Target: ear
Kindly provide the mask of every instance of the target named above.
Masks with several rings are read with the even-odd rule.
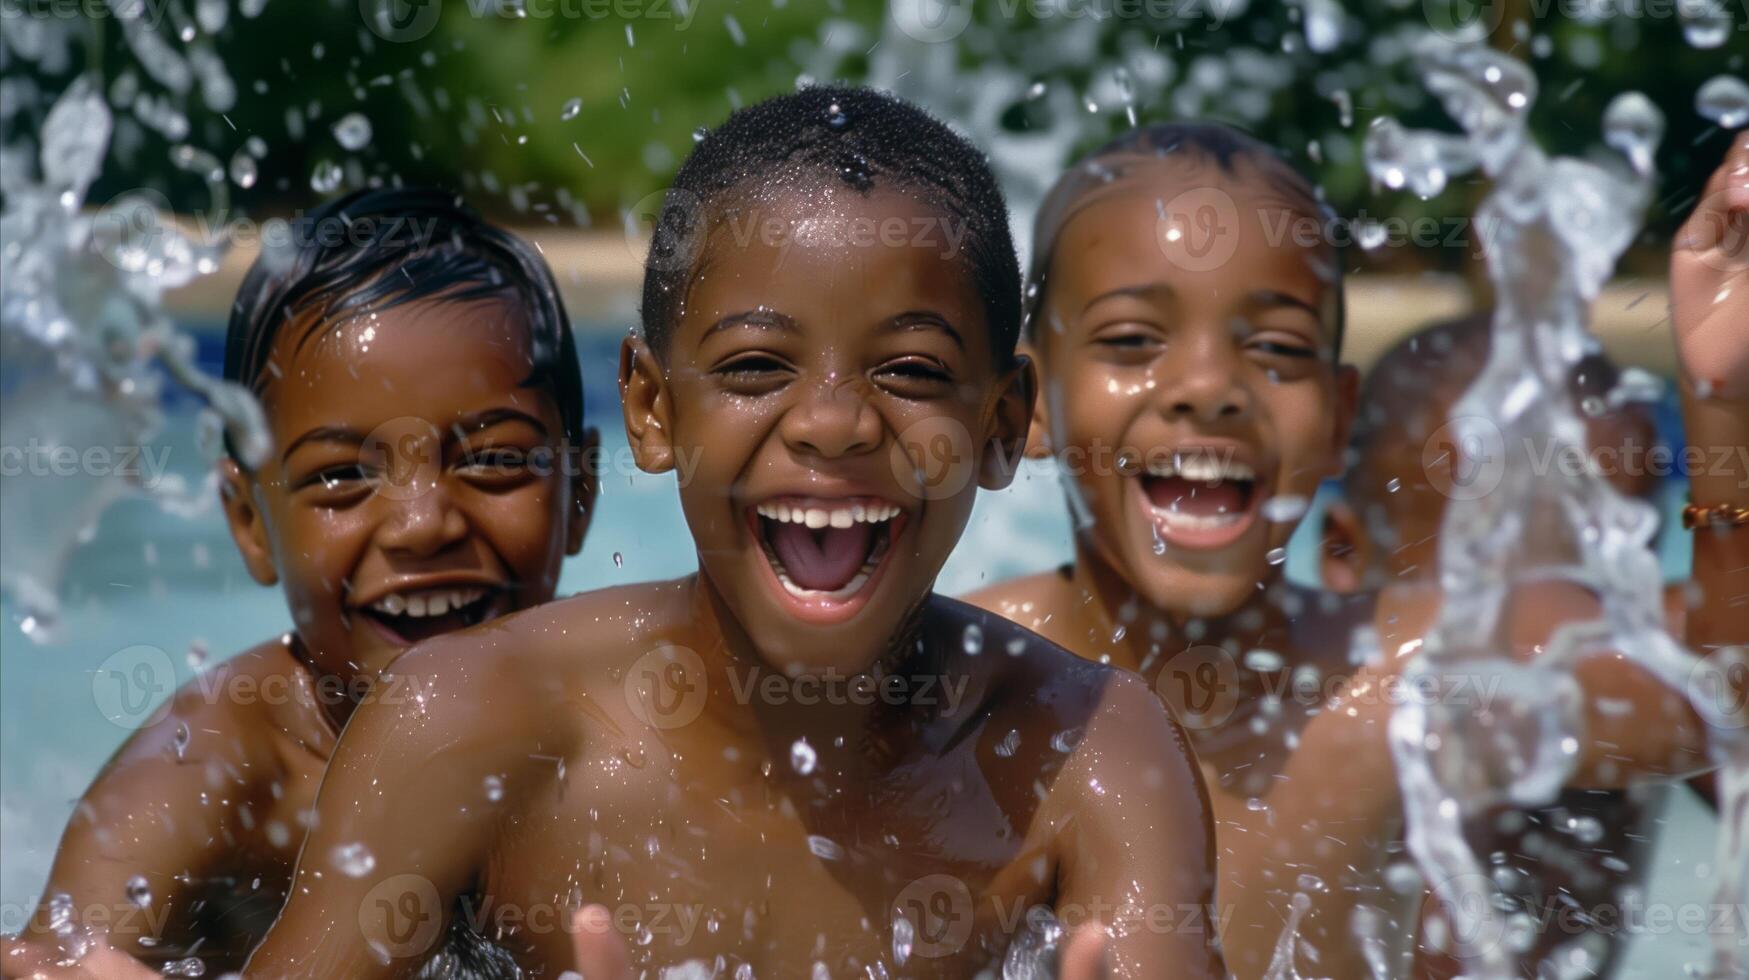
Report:
[[[1344,461],[1358,410],[1361,381],[1360,371],[1352,365],[1340,364],[1336,366],[1334,420],[1331,449],[1333,462],[1331,470],[1327,475],[1333,477],[1341,476],[1344,469]]]
[[[639,468],[650,473],[662,473],[673,469],[675,463],[672,439],[671,399],[665,375],[654,354],[640,338],[628,336],[622,344],[620,356],[619,383],[628,442]]]
[[[566,527],[566,555],[579,554],[592,518],[599,491],[600,455],[600,436],[597,428],[589,427],[583,433],[580,460],[582,464],[571,476],[572,507]]]
[[[1347,501],[1338,499],[1330,502],[1323,512],[1319,548],[1319,571],[1321,583],[1326,590],[1340,594],[1352,594],[1362,590],[1373,559],[1372,544],[1358,515]]]
[[[1053,451],[1050,441],[1049,414],[1048,399],[1043,392],[1043,362],[1040,351],[1028,341],[1022,341],[1018,347],[1018,356],[1032,362],[1039,392],[1035,397],[1031,420],[1025,444],[1024,457],[1030,459],[1045,459],[1050,457]]]
[[[990,490],[1004,489],[1012,482],[1026,448],[1037,402],[1037,374],[1031,357],[1017,352],[1014,365],[999,379],[1000,390],[994,409],[994,416],[979,466],[978,482],[980,487]]]
[[[217,464],[221,502],[231,535],[250,575],[259,585],[272,586],[280,579],[274,562],[265,518],[255,498],[256,483],[253,477],[245,473],[233,459],[225,458]]]

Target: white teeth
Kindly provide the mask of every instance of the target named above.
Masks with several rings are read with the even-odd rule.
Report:
[[[1178,476],[1190,481],[1212,483],[1224,480],[1255,480],[1255,471],[1246,464],[1207,453],[1175,454],[1171,459],[1152,462],[1148,469],[1150,475],[1158,477]]]
[[[858,502],[850,505],[830,508],[817,507],[803,508],[780,503],[765,503],[757,505],[755,512],[761,517],[781,523],[803,524],[812,530],[829,527],[843,529],[858,523],[880,523],[891,519],[900,513],[899,507],[879,502],[866,504]]]
[[[372,608],[390,615],[405,615],[413,617],[439,616],[472,604],[486,595],[487,590],[476,587],[424,590],[418,592],[389,594],[373,603]]]
[[[1194,515],[1173,509],[1152,508],[1158,520],[1172,527],[1187,530],[1213,530],[1228,526],[1242,519],[1243,514]]]

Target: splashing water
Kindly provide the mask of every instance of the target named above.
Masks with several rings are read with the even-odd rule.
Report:
[[[192,342],[177,331],[160,306],[163,293],[216,270],[223,244],[198,243],[161,218],[168,206],[152,192],[127,192],[92,214],[81,210],[107,151],[114,121],[96,80],[80,76],[64,91],[44,118],[37,158],[9,146],[0,227],[0,349],[7,365],[0,403],[0,443],[39,450],[47,459],[80,459],[74,467],[27,467],[8,478],[0,502],[0,586],[21,604],[37,640],[49,639],[59,611],[58,589],[72,553],[106,507],[131,495],[146,495],[177,514],[203,509],[215,497],[211,483],[191,489],[173,478],[147,479],[143,468],[98,463],[145,450],[161,425],[162,370],[207,401],[206,433],[213,437],[221,428],[247,462],[266,455],[268,438],[259,407],[247,390],[206,377],[196,367]],[[224,168],[206,152],[184,146],[171,153],[173,163],[206,179],[215,211],[227,207]],[[129,30],[128,37],[148,69],[178,83],[187,63]]]
[[[1410,699],[1393,713],[1389,736],[1403,791],[1410,852],[1441,901],[1468,977],[1514,976],[1509,945],[1485,941],[1507,932],[1498,889],[1463,837],[1464,819],[1493,803],[1536,805],[1551,799],[1573,771],[1582,734],[1576,663],[1589,655],[1617,651],[1674,690],[1683,691],[1698,661],[1664,629],[1659,564],[1649,545],[1657,520],[1649,505],[1623,496],[1594,472],[1538,474],[1508,465],[1493,492],[1450,498],[1440,538],[1441,615],[1404,671],[1412,685],[1457,671],[1500,681],[1491,724],[1480,719],[1472,706]],[[1459,45],[1429,35],[1417,50],[1425,83],[1464,130],[1464,137],[1406,131],[1391,121],[1379,124],[1368,144],[1368,169],[1382,182],[1419,191],[1441,186],[1448,174],[1478,165],[1495,183],[1475,219],[1490,235],[1486,262],[1498,296],[1489,361],[1450,415],[1456,444],[1468,447],[1519,445],[1528,439],[1550,439],[1559,451],[1585,450],[1586,428],[1565,388],[1572,366],[1596,346],[1587,329],[1588,308],[1633,237],[1652,188],[1652,158],[1664,126],[1658,111],[1637,92],[1621,96],[1605,112],[1605,140],[1629,159],[1629,174],[1572,158],[1548,157],[1526,134],[1525,117],[1536,98],[1535,79],[1523,64],[1487,48]],[[1596,594],[1602,616],[1558,628],[1541,654],[1526,663],[1506,658],[1505,625],[1513,587],[1551,578],[1577,583]],[[1723,708],[1696,700],[1696,709],[1712,724],[1714,757],[1723,767],[1720,901],[1733,908],[1745,899],[1744,799],[1749,743],[1720,716]],[[1527,527],[1552,520],[1564,527],[1569,543],[1558,558],[1526,547]],[[1743,976],[1744,954],[1728,933],[1715,938],[1714,977]]]

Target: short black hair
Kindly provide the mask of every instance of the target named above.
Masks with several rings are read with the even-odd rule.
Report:
[[[259,394],[269,381],[271,351],[281,326],[295,316],[314,308],[323,320],[370,310],[382,310],[425,299],[460,302],[503,297],[514,298],[529,321],[531,362],[526,385],[548,387],[557,402],[568,441],[581,446],[584,435],[582,378],[574,338],[550,268],[533,247],[510,233],[486,222],[454,193],[432,188],[381,188],[356,191],[291,219],[282,236],[263,231],[264,247],[246,275],[230,314],[222,376]],[[231,457],[242,461],[227,437]]]
[[[1077,198],[1113,178],[1104,161],[1122,155],[1182,158],[1215,165],[1224,174],[1237,177],[1242,164],[1300,202],[1309,216],[1323,220],[1335,217],[1310,180],[1291,165],[1274,147],[1233,126],[1212,122],[1166,122],[1132,128],[1081,158],[1056,181],[1037,214],[1028,282],[1026,319],[1028,335],[1033,337],[1055,242]],[[1332,260],[1328,278],[1334,301],[1333,361],[1340,361],[1346,314],[1343,290],[1344,256],[1340,242],[1331,241]]]
[[[1009,226],[1008,208],[986,157],[967,140],[921,108],[892,95],[861,87],[808,87],[737,110],[699,141],[675,176],[654,229],[644,279],[641,313],[645,340],[661,357],[669,342],[713,217],[735,202],[729,198],[756,183],[809,181],[842,185],[866,194],[879,184],[919,193],[946,217],[964,223],[963,254],[982,303],[996,358],[1003,365],[1011,361],[1020,330],[1020,273]]]

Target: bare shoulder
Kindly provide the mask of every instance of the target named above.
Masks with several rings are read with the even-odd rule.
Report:
[[[451,754],[476,750],[488,742],[521,753],[531,742],[550,746],[560,755],[582,734],[583,720],[595,714],[578,706],[621,676],[626,666],[655,645],[684,642],[690,622],[687,603],[688,590],[682,582],[648,583],[582,593],[418,644],[395,661],[379,683],[379,704],[363,706],[351,727],[369,729],[375,738],[396,737],[413,728],[426,732],[436,750]]]
[[[923,626],[951,656],[957,670],[976,678],[990,717],[1022,729],[1059,731],[1082,728],[1090,718],[1111,684],[1125,681],[1121,671],[1077,656],[1054,641],[993,610],[969,602],[937,595],[929,598]]]
[[[260,643],[198,674],[176,690],[119,749],[110,766],[126,763],[131,767],[156,762],[171,766],[204,763],[240,765],[253,762],[269,751],[284,727],[278,718],[288,701],[294,700],[288,692],[308,683],[303,668],[278,639]]]
[[[1073,605],[1078,599],[1065,567],[1003,581],[966,595],[963,601],[1009,619],[1042,635],[1061,641],[1060,632],[1068,623]]]

